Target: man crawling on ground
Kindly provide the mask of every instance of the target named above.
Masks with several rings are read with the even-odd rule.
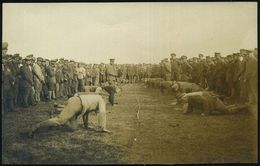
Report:
[[[28,133],[28,138],[33,138],[34,134],[40,129],[53,127],[58,126],[66,125],[71,128],[72,128],[72,130],[75,125],[77,118],[81,115],[82,115],[84,126],[87,129],[91,129],[88,125],[88,117],[89,113],[94,112],[96,112],[98,117],[98,129],[97,131],[110,133],[110,131],[106,129],[106,103],[101,95],[98,93],[88,92],[90,93],[82,92],[82,93],[76,94],[72,97],[69,98],[66,103],[60,114],[56,117],[52,118],[49,119],[36,124],[31,127]]]

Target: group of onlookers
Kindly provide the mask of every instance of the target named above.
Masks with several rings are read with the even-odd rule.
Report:
[[[31,54],[23,58],[18,54],[11,55],[7,53],[8,44],[4,42],[2,46],[2,97],[5,111],[13,111],[16,106],[28,107],[31,105],[35,105],[41,101],[48,101],[57,99],[57,98],[70,96],[78,92],[84,91],[84,86],[89,85],[98,86],[108,84],[114,86],[115,82],[124,83],[135,83],[148,78],[162,78],[167,81],[171,80],[193,82],[202,86],[203,88],[213,90],[218,93],[225,95],[233,99],[238,99],[238,102],[256,102],[257,98],[257,49],[251,50],[241,49],[239,53],[235,53],[224,57],[219,53],[215,53],[215,57],[205,56],[199,53],[198,57],[188,58],[184,56],[177,58],[176,54],[172,53],[169,61],[168,57],[164,59],[158,64],[143,63],[137,64],[114,64],[115,59],[110,59],[110,63],[90,64],[76,62],[72,60],[68,60],[63,58],[50,60],[35,56]]]

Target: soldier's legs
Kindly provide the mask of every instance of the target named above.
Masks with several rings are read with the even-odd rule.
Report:
[[[98,124],[101,128],[102,129],[106,129],[106,105],[103,99],[99,101],[98,108],[99,109],[98,114]]]
[[[252,78],[248,80],[248,85],[247,83],[248,87],[247,85],[249,92],[248,90],[249,98],[249,102],[252,104],[256,104],[257,100],[257,89],[258,91],[257,87],[258,89],[257,84],[257,80],[256,78]]]
[[[248,100],[247,90],[246,83],[242,81],[240,81],[240,102],[242,103],[246,103]]]
[[[14,105],[17,106],[18,104],[18,97],[19,91],[19,87],[17,83],[15,83],[14,90],[14,96],[13,101],[14,99]]]
[[[228,113],[229,112],[227,107],[220,99],[216,98],[215,105],[215,109],[218,111],[222,113]]]
[[[21,88],[21,92],[22,106],[24,107],[28,107],[29,106],[28,101],[28,100],[30,93],[30,87],[23,87]]]
[[[59,83],[56,83],[55,94],[56,92],[56,97],[59,98],[60,96],[60,88]]]
[[[9,111],[7,112],[11,111],[14,111],[13,97],[11,96],[7,96],[9,97],[5,97],[4,102],[4,111]]]

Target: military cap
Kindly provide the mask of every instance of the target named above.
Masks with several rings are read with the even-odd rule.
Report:
[[[59,61],[57,60],[59,59],[55,59],[55,62]]]
[[[18,59],[19,58],[19,54],[14,54],[12,57],[12,59]]]
[[[113,58],[108,59],[111,61],[109,62],[114,62],[116,60]]]
[[[181,56],[181,59],[187,59],[187,56],[183,56],[185,55]]]
[[[175,53],[171,53],[170,56],[172,57],[177,55]]]
[[[219,56],[220,58],[221,54],[219,52],[215,52],[215,57],[218,57]]]
[[[42,59],[42,62],[46,62],[46,59]]]
[[[197,55],[200,57],[204,57],[204,55],[202,54]]]
[[[37,61],[43,61],[43,58],[41,57],[37,57]]]
[[[3,42],[2,45],[2,50],[8,50],[8,43],[7,42]]]
[[[32,61],[36,61],[36,58],[35,57],[31,57],[31,58]]]
[[[246,54],[249,53],[249,50],[245,49],[240,49],[240,53],[242,54]]]
[[[227,55],[226,58],[231,58],[233,56],[231,55]]]
[[[31,59],[31,58],[27,56],[23,59],[26,61],[32,60]]]
[[[52,59],[52,60],[49,61],[55,63],[56,61]]]
[[[58,59],[61,61],[62,61],[65,59],[63,58]]]
[[[209,59],[210,57],[211,56],[206,56],[206,59]]]
[[[70,62],[76,62],[74,60],[70,60]]]
[[[49,59],[45,59],[46,62],[51,60],[49,60]]]
[[[66,62],[68,62],[68,60],[66,59],[63,60]]]
[[[32,58],[33,56],[33,54],[29,54],[28,56],[27,54],[27,57]]]

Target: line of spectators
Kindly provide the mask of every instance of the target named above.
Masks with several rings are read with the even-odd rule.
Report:
[[[78,92],[84,91],[84,86],[89,85],[99,86],[107,84],[111,74],[109,64],[99,63],[101,64],[89,64],[76,62],[72,60],[68,60],[63,58],[50,60],[39,57],[35,57],[31,54],[23,58],[18,54],[11,55],[7,53],[8,44],[4,42],[2,46],[2,97],[5,111],[13,111],[17,106],[26,107],[35,105],[41,101],[49,101],[64,97],[70,96]],[[245,102],[249,101],[255,103],[257,99],[257,49],[251,50],[242,49],[237,53],[223,57],[219,53],[215,53],[215,57],[205,56],[200,53],[198,57],[188,58],[182,55],[179,59],[173,52],[169,61],[167,57],[158,64],[151,64],[147,63],[137,64],[112,64],[115,69],[112,73],[116,77],[116,82],[123,83],[135,83],[148,78],[163,78],[167,81],[171,80],[193,82],[198,84],[207,89],[213,90],[220,94],[223,94],[233,99],[238,99],[238,102]]]

